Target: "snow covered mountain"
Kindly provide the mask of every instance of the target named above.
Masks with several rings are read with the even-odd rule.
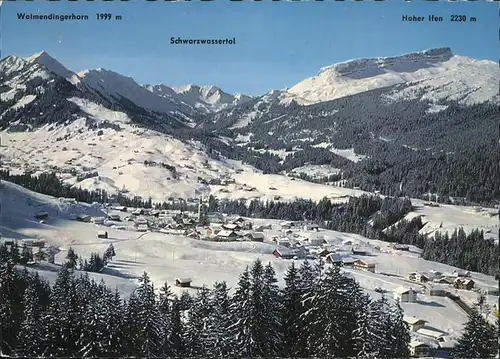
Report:
[[[392,57],[385,57],[353,60],[328,66],[321,69],[318,75],[304,80],[285,91],[288,95],[314,103],[332,100],[370,90],[402,84],[407,84],[407,88],[400,94],[404,96],[410,96],[421,90],[425,90],[424,98],[428,97],[436,101],[440,99],[455,99],[466,104],[480,103],[498,95],[499,67],[494,61],[481,61],[462,56],[454,55],[450,48],[438,48]]]
[[[206,86],[190,85],[179,87],[169,87],[163,84],[157,85],[145,85],[145,88],[157,95],[164,98],[177,99],[178,102],[186,104],[198,111],[205,114],[216,112],[221,110],[239,105],[251,99],[251,97],[240,94],[231,95],[223,91],[219,88],[215,86]]]

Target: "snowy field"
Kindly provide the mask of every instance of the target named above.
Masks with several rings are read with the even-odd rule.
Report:
[[[100,209],[88,205],[68,203],[52,197],[39,195],[4,181],[0,199],[2,204],[0,220],[3,239],[45,239],[48,246],[55,246],[61,251],[55,256],[56,264],[63,263],[69,246],[73,247],[78,255],[88,258],[92,252],[103,253],[112,242],[117,255],[101,274],[91,274],[98,280],[103,280],[112,287],[117,287],[127,295],[132,291],[143,272],[148,272],[157,288],[168,282],[177,294],[182,290],[172,285],[177,277],[189,277],[193,280],[191,292],[204,285],[211,286],[217,281],[226,281],[230,287],[234,288],[241,272],[259,258],[265,263],[272,262],[282,285],[283,276],[292,260],[277,259],[271,254],[278,246],[272,242],[272,237],[280,235],[279,220],[252,219],[253,225],[270,224],[272,229],[264,231],[266,239],[264,243],[250,242],[230,242],[226,243],[203,241],[182,236],[152,232],[139,233],[131,229],[106,228],[110,238],[104,239],[97,238],[97,232],[104,228],[97,225],[79,222],[69,219],[75,213],[97,216],[105,215]],[[421,289],[419,284],[409,282],[406,278],[410,272],[434,270],[450,274],[457,268],[424,260],[419,256],[420,250],[411,246],[410,251],[395,251],[385,242],[367,239],[359,235],[326,230],[315,232],[299,229],[293,230],[292,237],[303,238],[320,235],[327,243],[326,247],[341,253],[356,245],[366,249],[369,254],[367,258],[377,264],[375,273],[345,268],[373,298],[381,295],[374,290],[378,287],[385,289],[391,298],[393,289],[402,286]],[[415,303],[402,303],[406,315],[413,315],[428,321],[430,326],[453,336],[459,335],[467,316],[451,299],[419,294]],[[477,287],[493,287],[497,285],[493,277],[477,273],[471,273]],[[55,278],[57,266],[45,264],[38,268],[41,274],[51,280]],[[41,208],[50,214],[43,224],[31,218]],[[473,291],[462,294],[466,301],[473,302],[477,296]],[[498,297],[487,296],[489,303],[498,302]],[[130,225],[128,221],[122,224]]]

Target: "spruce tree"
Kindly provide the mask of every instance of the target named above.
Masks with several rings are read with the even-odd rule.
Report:
[[[263,325],[266,335],[263,345],[264,356],[269,357],[275,357],[280,355],[282,351],[283,338],[282,331],[282,325],[281,310],[282,308],[280,292],[277,282],[276,274],[272,265],[269,263],[265,266],[262,280],[263,284],[262,293],[263,313],[262,317],[263,321]]]
[[[302,299],[299,284],[300,277],[293,261],[284,276],[285,285],[282,291],[282,301],[283,305],[282,310],[283,338],[283,355],[287,357],[292,357],[301,356],[300,350],[298,346],[300,339],[303,335],[302,322],[300,317],[302,313]]]
[[[20,257],[20,264],[21,264],[25,265],[33,261],[33,255],[32,248],[26,245],[28,244],[24,243],[23,246]]]
[[[18,350],[17,351],[20,356],[25,357],[36,357],[41,355],[44,349],[43,340],[43,330],[44,330],[42,321],[41,310],[39,303],[39,299],[36,290],[33,286],[29,286],[26,290],[23,299],[25,308],[23,322],[22,322],[19,334]]]
[[[457,344],[452,352],[452,358],[493,358],[498,352],[498,333],[494,326],[491,324],[480,314],[478,305],[476,305],[470,313],[462,335],[459,339]]]
[[[187,322],[185,324],[184,336],[185,350],[184,355],[190,357],[195,357],[205,355],[208,344],[210,333],[207,332],[209,318],[211,314],[211,309],[210,292],[206,287],[202,287],[194,299],[193,304],[188,312]]]
[[[219,283],[215,283],[214,288],[212,291],[210,308],[212,309],[209,318],[207,331],[209,335],[207,339],[207,356],[223,358],[224,357],[228,357],[233,344],[233,338],[227,335],[227,329],[229,325],[230,303],[229,290],[225,281]]]
[[[68,267],[69,268],[75,268],[77,264],[78,258],[78,257],[75,253],[72,247],[71,246],[68,250],[67,256],[66,257],[67,261],[66,264]]]

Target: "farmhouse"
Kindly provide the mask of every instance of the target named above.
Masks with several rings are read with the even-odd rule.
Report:
[[[237,231],[241,230],[241,228],[239,224],[233,223],[229,223],[227,224],[223,224],[222,227],[223,228],[227,230],[233,231]]]
[[[336,253],[329,253],[331,254],[327,254],[325,258],[325,262],[329,264],[334,264],[341,265],[343,264],[342,259],[343,259],[342,256]]]
[[[109,215],[107,219],[113,221],[121,221],[121,217],[119,215],[113,214],[111,215]]]
[[[291,243],[290,239],[286,238],[278,238],[276,241],[276,243],[280,246],[284,247],[289,248],[291,247]]]
[[[408,245],[400,244],[396,244],[392,247],[396,250],[410,251],[409,250],[409,246]]]
[[[415,292],[412,288],[398,287],[393,290],[394,299],[401,301],[399,302],[410,303],[414,303],[416,300],[416,290]]]
[[[80,222],[84,222],[87,223],[91,221],[91,216],[83,214],[79,214],[81,215],[77,215],[76,220]]]
[[[263,242],[265,238],[264,234],[260,232],[249,232],[251,233],[247,233],[245,236],[248,240],[260,242]]]
[[[357,259],[350,257],[344,257],[343,259],[342,257],[342,262],[344,266],[353,266]]]
[[[436,283],[441,284],[453,284],[455,278],[444,276],[446,277],[437,278],[433,281]]]
[[[93,222],[95,224],[104,224],[105,218],[103,217],[92,217],[91,222]]]
[[[403,319],[403,321],[409,325],[411,331],[415,332],[424,327],[427,322],[427,321],[418,318],[414,316],[404,316]]]
[[[217,238],[223,240],[233,240],[237,238],[238,236],[238,235],[235,231],[227,230],[222,230],[217,234]]]
[[[453,283],[453,286],[458,289],[460,289],[471,290],[474,286],[475,282],[471,279],[460,278],[460,276],[458,279],[457,277]]]
[[[353,263],[354,267],[354,268],[366,271],[371,271],[369,272],[375,273],[375,263],[366,260],[358,259]]]
[[[97,235],[98,238],[108,238],[108,232],[106,231],[99,231]]]
[[[295,253],[292,251],[288,249],[284,248],[279,248],[281,249],[275,249],[272,254],[277,258],[286,259],[291,259],[295,257]]]
[[[430,352],[430,346],[427,344],[422,342],[416,341],[412,341],[409,343],[410,355],[413,357],[428,357]]]
[[[369,254],[368,250],[364,248],[360,247],[353,247],[352,250],[352,254],[357,255],[363,255],[361,256],[367,255]]]
[[[413,272],[409,274],[408,279],[411,281],[423,283],[426,283],[430,281],[430,276],[424,273],[414,272]]]
[[[190,287],[191,285],[192,280],[189,278],[176,278],[175,281],[175,285],[179,287]]]

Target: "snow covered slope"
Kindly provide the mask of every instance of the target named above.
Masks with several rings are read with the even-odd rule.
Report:
[[[291,87],[285,92],[311,102],[322,102],[374,89],[407,83],[408,87],[401,94],[395,93],[392,98],[419,96],[418,90],[425,90],[424,98],[431,96],[433,100],[446,99],[455,99],[466,104],[471,104],[486,101],[498,95],[498,83],[500,76],[498,64],[492,61],[481,61],[462,56],[454,55],[450,48],[439,48],[392,57],[386,57],[352,60],[322,68],[317,76],[306,79]],[[433,94],[426,95],[431,89]]]
[[[25,60],[31,63],[36,63],[46,68],[53,73],[66,79],[73,84],[77,84],[81,81],[77,74],[69,70],[65,67],[59,62],[44,51],[42,51],[32,55]]]
[[[157,85],[146,85],[145,88],[157,95],[162,97],[175,99],[190,106],[200,112],[205,114],[219,111],[227,108],[236,106],[250,100],[252,97],[240,94],[231,95],[223,91],[219,88],[215,86],[207,86],[189,85],[181,87],[176,87],[172,88],[162,84]]]

